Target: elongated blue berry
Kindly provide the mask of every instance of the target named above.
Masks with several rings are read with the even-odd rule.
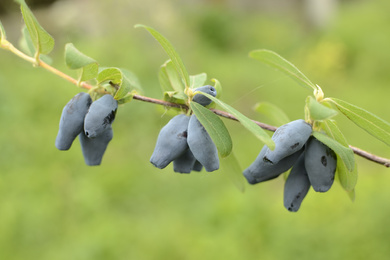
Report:
[[[300,207],[303,200],[307,194],[309,190],[311,185],[307,174],[305,166],[304,153],[302,153],[299,158],[292,168],[290,173],[285,183],[284,190],[284,207],[288,210],[292,212],[298,211]]]
[[[84,130],[86,137],[93,138],[98,136],[104,132],[111,127],[112,122],[114,121],[118,105],[117,101],[111,95],[107,94],[92,103],[85,117],[84,122]]]
[[[304,146],[306,142],[309,138],[312,132],[312,128],[310,124],[306,123],[304,120],[300,119],[291,122],[279,127],[275,132],[272,137],[272,139],[275,143],[275,149],[273,150],[268,149],[265,153],[264,158],[271,163],[275,164],[284,158],[300,150]]]
[[[173,161],[173,168],[174,172],[183,173],[189,173],[193,170],[196,160],[192,153],[190,149],[187,149],[186,151]]]
[[[217,148],[209,135],[206,130],[193,113],[189,121],[188,128],[188,136],[187,141],[190,149],[197,161],[198,161],[205,167],[206,171],[210,172],[219,169],[219,161]]]
[[[100,165],[104,154],[108,145],[108,143],[112,140],[113,136],[113,131],[110,125],[103,133],[96,137],[92,138],[87,137],[84,132],[79,133],[79,138],[85,163],[90,166]]]
[[[75,138],[83,131],[84,119],[87,112],[92,102],[89,94],[82,92],[74,96],[66,105],[63,109],[59,125],[59,130],[56,138],[55,145],[57,149],[62,150],[68,150],[71,146]]]
[[[334,152],[328,147],[313,137],[312,136],[306,144],[305,159],[305,165],[308,176],[311,184],[314,190],[318,192],[324,192],[328,191],[331,187],[334,181],[335,174],[337,163],[337,158]]]
[[[177,158],[182,154],[188,149],[187,138],[187,130],[189,121],[189,117],[183,114],[181,114],[174,117],[161,129],[157,139],[156,145],[152,155],[150,161],[154,166],[161,169],[165,168],[168,164]]]
[[[261,151],[253,163],[246,169],[245,169],[243,173],[249,184],[254,184],[266,181],[273,179],[277,177],[281,174],[285,172],[292,167],[299,157],[303,149],[300,150],[284,158],[275,164],[270,163],[269,161],[264,159],[265,158],[265,154],[268,148],[267,146],[263,146]]]

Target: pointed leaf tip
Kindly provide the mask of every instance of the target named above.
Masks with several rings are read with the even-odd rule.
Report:
[[[84,54],[77,49],[72,43],[69,43],[65,45],[65,61],[67,66],[71,69],[78,70],[76,69],[81,69],[81,72],[80,81],[84,81],[92,79],[98,76],[98,65],[97,61]]]
[[[36,53],[35,56],[37,57],[41,54],[48,54],[53,50],[54,46],[54,40],[52,36],[41,26],[36,18],[25,2],[24,0],[16,0],[16,2],[20,4],[20,6],[23,18],[35,48]]]
[[[388,145],[390,145],[390,123],[369,112],[364,109],[339,99],[333,98],[329,98],[330,101],[334,103],[340,112],[344,114],[344,115],[358,126],[376,138]]]
[[[254,50],[249,53],[249,57],[253,58],[266,64],[271,67],[276,69],[280,71],[294,80],[300,85],[305,88],[311,90],[311,89],[316,90],[317,88],[297,67],[287,60],[275,52],[269,50],[263,49],[258,50]]]
[[[181,58],[167,38],[166,38],[156,30],[150,27],[141,24],[137,24],[136,23],[135,28],[137,28],[141,27],[146,29],[159,43],[172,61],[173,64],[177,72],[181,77],[185,85],[185,87],[189,87],[190,85],[190,80],[189,75],[187,71]]]

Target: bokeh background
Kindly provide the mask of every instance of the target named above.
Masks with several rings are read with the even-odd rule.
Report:
[[[35,68],[8,52],[0,50],[0,260],[30,259],[50,260],[121,259],[388,259],[390,255],[390,170],[358,157],[359,173],[355,203],[351,201],[337,182],[328,193],[320,194],[310,190],[298,213],[290,213],[283,206],[283,178],[252,186],[245,184],[245,192],[241,193],[223,171],[182,175],[173,172],[170,166],[163,170],[156,169],[148,162],[159,130],[172,116],[156,105],[134,101],[119,108],[114,125],[114,136],[99,167],[88,167],[84,164],[78,140],[67,153],[56,150],[54,144],[62,108],[80,89],[40,68]],[[174,44],[191,74],[206,72],[210,78],[219,78],[224,90],[222,99],[250,117],[271,124],[275,123],[252,110],[256,102],[267,101],[280,106],[292,120],[304,117],[304,101],[310,93],[285,76],[248,57],[250,50],[266,48],[277,52],[292,62],[324,90],[326,96],[343,99],[366,109],[389,121],[390,43],[390,2],[386,0],[368,1],[327,0],[288,1],[172,0],[114,1],[72,0],[44,1],[39,5],[27,0],[42,25],[57,40],[53,54],[53,66],[75,76],[64,64],[63,49],[66,42],[73,42],[78,49],[97,60],[103,66],[125,67],[137,74],[148,97],[162,98],[157,75],[159,66],[168,58],[156,41],[145,30],[133,28],[136,23],[146,24],[158,30]],[[236,122],[224,120],[233,138],[234,150],[242,168],[246,168],[256,157],[263,145]],[[349,143],[384,157],[390,158],[389,147],[369,135],[340,115],[336,118]],[[19,40],[22,18],[17,6],[11,1],[1,1],[0,16],[10,41],[16,44]]]

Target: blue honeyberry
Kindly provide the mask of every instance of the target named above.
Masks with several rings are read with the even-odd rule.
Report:
[[[243,173],[249,184],[255,184],[273,179],[277,177],[281,174],[285,172],[292,167],[302,153],[303,149],[300,150],[284,158],[277,163],[273,164],[267,160],[265,160],[265,154],[268,148],[267,146],[263,146],[263,147],[259,154],[253,163],[246,169],[245,169]]]
[[[193,170],[196,160],[190,149],[187,149],[184,153],[174,160],[173,161],[173,168],[174,172],[183,173],[189,173]]]
[[[189,120],[188,129],[188,135],[187,139],[188,145],[190,149],[197,161],[205,167],[206,171],[210,172],[219,169],[219,161],[217,148],[209,135],[206,130],[197,118],[194,113]]]
[[[96,137],[103,133],[109,128],[110,128],[115,118],[116,113],[118,106],[118,102],[114,99],[112,95],[107,94],[92,103],[85,117],[84,122],[84,131],[86,136],[90,138]]]
[[[196,160],[193,166],[193,169],[191,170],[199,172],[202,171],[203,167],[203,166],[200,162]]]
[[[187,132],[189,120],[189,117],[183,114],[181,114],[174,117],[161,129],[157,139],[156,145],[152,155],[150,161],[154,166],[161,169],[165,168],[168,164],[177,158],[181,155],[188,149],[187,138]]]
[[[89,94],[82,92],[76,95],[67,103],[63,109],[60,120],[59,126],[59,130],[55,141],[55,145],[57,149],[62,150],[68,150],[71,146],[75,138],[83,131],[84,119],[92,102]]]
[[[79,133],[79,138],[85,163],[90,166],[100,165],[104,154],[108,145],[108,143],[112,140],[113,136],[113,131],[110,125],[103,133],[96,137],[92,138],[86,136],[84,132]]]
[[[337,164],[337,158],[334,152],[328,147],[324,144],[312,136],[306,144],[305,157],[305,165],[308,176],[311,184],[316,192],[324,192],[328,191],[331,187],[334,181]]]
[[[304,120],[300,119],[288,123],[279,127],[275,132],[272,137],[272,139],[275,143],[275,149],[273,150],[267,149],[263,158],[271,163],[275,164],[284,158],[300,150],[305,144],[309,138],[312,132],[312,128],[310,124],[306,123]]]
[[[298,211],[300,207],[303,200],[307,194],[309,190],[311,185],[306,171],[305,165],[305,161],[304,157],[305,151],[300,156],[297,161],[293,166],[284,186],[284,207],[288,210],[292,212]]]
[[[205,96],[201,94],[196,94],[193,98],[192,100],[202,105],[202,106],[206,106],[212,103],[212,100]],[[216,97],[217,93],[216,89],[212,86],[211,85],[207,85],[205,86],[199,87],[193,90],[195,91],[193,92],[198,91],[203,92],[208,94],[214,97]]]

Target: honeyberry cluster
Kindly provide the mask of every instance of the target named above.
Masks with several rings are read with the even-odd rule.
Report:
[[[100,165],[103,156],[109,142],[112,140],[113,136],[112,124],[115,118],[118,105],[117,101],[111,95],[107,94],[93,102],[89,94],[82,92],[72,98],[63,109],[59,125],[59,129],[55,143],[56,148],[60,150],[69,150],[75,138],[79,136],[81,146],[84,159],[86,164],[91,166]]]
[[[203,167],[209,172],[219,169],[219,161],[217,148],[209,135],[203,126],[199,121],[195,114],[188,116],[184,114],[179,114],[171,119],[160,131],[157,140],[155,148],[149,161],[156,167],[162,169],[172,162],[174,171],[180,173],[189,173],[192,171],[201,171]],[[200,94],[196,94],[191,100],[205,106],[211,104],[212,100]],[[195,89],[195,91],[200,91],[211,95],[215,97],[217,93],[214,87],[207,85]]]
[[[291,168],[284,187],[284,205],[287,210],[295,212],[298,211],[304,198],[308,192],[311,185],[316,192],[325,192],[330,189],[333,183],[336,169],[337,159],[335,153],[328,147],[316,139],[312,135],[312,126],[300,118],[278,128],[273,135],[272,138],[275,143],[275,149],[271,150],[265,145],[253,163],[244,171],[244,175],[250,184],[255,184],[273,179],[277,177]]]

